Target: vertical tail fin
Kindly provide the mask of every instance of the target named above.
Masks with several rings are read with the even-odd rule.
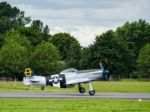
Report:
[[[31,69],[32,68],[26,68],[24,73],[26,77],[28,77],[32,76],[32,72],[33,73]]]

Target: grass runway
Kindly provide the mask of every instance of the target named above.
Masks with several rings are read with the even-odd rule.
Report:
[[[134,100],[124,99],[64,99],[66,98],[60,99],[53,99],[47,98],[43,99],[37,98],[36,99],[32,98],[0,98],[0,112],[67,112],[117,112],[150,112],[150,100],[146,100],[138,101],[138,99]],[[99,92],[105,92],[134,93],[150,93],[150,82],[140,82],[134,81],[136,82],[128,81],[122,81],[120,82],[93,82],[93,86],[96,91]],[[35,91],[40,91],[40,87],[33,87],[30,91],[28,86],[24,86],[22,82],[0,82],[0,92],[7,91],[14,91],[12,92],[18,91],[23,92],[32,91],[37,92]],[[78,92],[78,88],[76,86],[75,88],[63,89],[47,86],[44,91],[51,92]],[[88,91],[87,85],[83,85],[86,89]]]
[[[150,102],[149,100],[145,101],[132,100],[114,99],[74,99],[29,99],[7,99],[8,98],[4,99],[2,99],[4,98],[0,99],[0,112],[150,112]]]

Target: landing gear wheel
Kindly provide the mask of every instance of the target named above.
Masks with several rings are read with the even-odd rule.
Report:
[[[84,87],[80,87],[79,90],[80,93],[84,93],[85,92],[85,88]]]
[[[91,90],[93,91],[89,91],[89,93],[92,97],[95,93],[95,90]]]
[[[44,90],[44,86],[43,87],[42,85],[41,90]]]

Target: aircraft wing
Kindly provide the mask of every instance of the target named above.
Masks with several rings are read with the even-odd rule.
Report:
[[[39,81],[33,80],[30,80],[30,82],[35,83],[41,82]]]
[[[82,78],[80,79],[75,79],[67,82],[66,84],[74,84],[81,83],[88,82],[92,81],[88,78]]]

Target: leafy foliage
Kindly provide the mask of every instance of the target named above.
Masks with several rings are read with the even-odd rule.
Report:
[[[43,22],[39,20],[33,20],[31,25],[31,29],[32,28],[40,32],[42,32],[43,28]]]
[[[140,51],[139,58],[138,56],[137,63],[137,73],[141,75],[141,74],[145,75],[149,75],[150,77],[150,44],[146,44]]]
[[[29,56],[31,52],[32,47],[31,47],[30,43],[25,36],[23,36],[17,32],[9,31],[11,32],[9,32],[2,36],[3,38],[4,44],[1,49],[0,52],[0,68],[1,74],[9,75],[13,77],[14,77],[19,74],[24,72],[24,68],[29,66]]]
[[[32,54],[31,59],[31,67],[39,73],[39,74],[50,75],[53,73],[57,72],[58,68],[56,67],[61,64],[58,63],[60,57],[59,56],[59,52],[55,46],[50,43],[46,42],[44,42],[42,43],[37,46]]]
[[[96,40],[94,44],[89,47],[89,48],[82,52],[84,53],[82,59],[83,67],[89,68],[99,68],[99,62],[102,61],[104,66],[108,68],[109,69],[114,73],[112,74],[124,74],[124,75],[130,72],[130,70],[129,72],[131,66],[130,61],[131,63],[132,56],[127,48],[127,47],[124,42],[120,40],[116,37],[115,36],[113,31],[107,31],[107,32],[102,34],[102,35],[96,37]],[[86,59],[83,58],[85,57]],[[87,67],[86,66],[87,64]]]
[[[43,37],[42,35],[43,39],[44,40],[47,42],[51,36],[49,34],[50,31],[48,25],[46,25],[43,29]]]
[[[18,75],[18,73],[22,73],[24,71],[24,67],[25,68],[29,65],[28,60],[28,54],[27,56],[28,52],[27,49],[23,46],[22,46],[16,42],[12,42],[14,43],[8,43],[3,46],[0,51],[0,61],[1,65],[0,68],[1,73],[9,75],[11,75],[13,78],[17,72]]]
[[[137,60],[139,53],[140,50],[145,44],[150,43],[150,24],[148,23],[144,20],[142,20],[140,19],[137,23],[136,21],[131,23],[127,22],[121,27],[118,27],[116,31],[117,32],[115,32],[118,37],[123,38],[123,40],[125,40],[127,44],[129,49],[133,51],[135,55],[133,56],[135,56],[133,61],[132,62],[133,66],[134,65],[133,71],[135,68],[136,60]]]
[[[80,46],[79,42],[73,37],[69,34],[67,33],[59,33],[54,35],[50,38],[50,42],[54,44],[59,50],[60,52],[61,60],[66,61],[68,67],[72,67],[79,68],[80,52],[81,47]]]
[[[15,28],[18,27],[23,26],[30,22],[30,18],[28,17],[24,17],[24,12],[19,10],[18,8],[14,7],[13,7],[9,4],[6,2],[1,2],[0,5],[0,33],[5,33],[7,31],[13,29],[11,28]]]
[[[61,33],[50,35],[50,30],[47,24],[44,28],[42,20],[33,20],[30,26],[26,27],[24,26],[30,22],[30,18],[24,16],[24,12],[19,10],[18,8],[12,6],[6,2],[1,2],[0,5],[0,75],[11,76],[15,76],[22,73],[25,67],[31,67],[41,75],[50,75],[54,73],[61,72],[59,71],[66,67],[68,68],[73,67],[79,69],[88,69],[99,68],[99,62],[102,61],[103,65],[109,69],[112,73],[112,74],[117,76],[120,75],[123,77],[127,77],[133,73],[146,75],[149,76],[150,72],[149,60],[150,38],[150,24],[144,20],[135,21],[130,23],[126,22],[123,26],[117,27],[116,31],[112,31],[110,30],[100,35],[96,36],[95,42],[88,47],[82,48],[76,38],[67,33]]]
[[[31,51],[32,49],[31,43],[30,42],[27,38],[26,36],[22,35],[16,31],[11,31],[7,32],[4,36],[3,34],[4,43],[6,44],[10,43],[10,44],[15,42],[21,45],[21,46],[25,46],[23,47],[27,48],[28,51]]]
[[[32,45],[32,46],[36,46],[42,42],[43,41],[41,35],[41,33],[36,30],[32,29],[34,28],[28,27],[20,27],[16,29],[19,33],[27,37],[30,42]]]

